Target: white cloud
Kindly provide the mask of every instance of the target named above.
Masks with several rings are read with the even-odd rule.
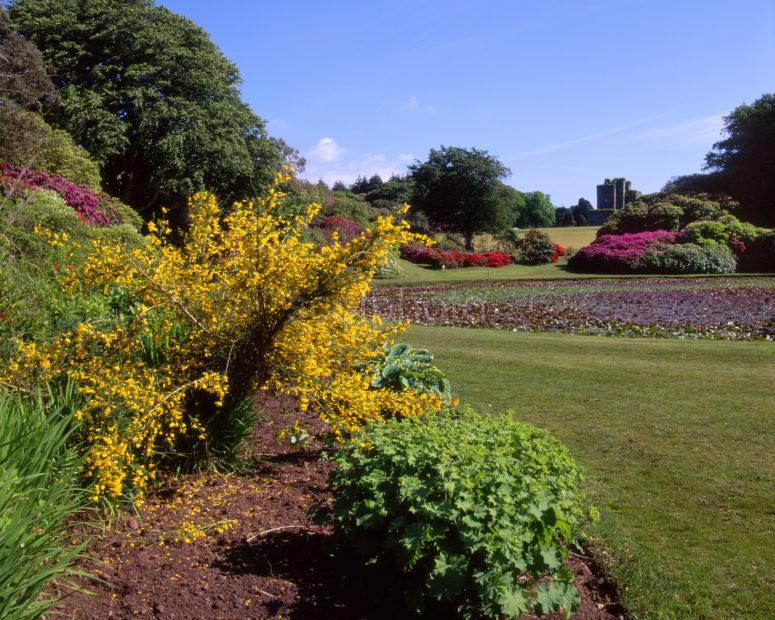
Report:
[[[723,127],[723,114],[716,114],[678,124],[662,126],[641,132],[633,136],[633,140],[652,143],[657,147],[673,146],[686,147],[709,146],[718,141]]]
[[[301,177],[311,181],[322,179],[330,185],[339,179],[347,184],[352,183],[359,175],[368,177],[377,174],[385,180],[394,174],[405,174],[407,166],[415,160],[415,156],[409,153],[390,158],[382,153],[368,153],[358,156],[346,158],[348,150],[339,146],[332,137],[324,137],[304,153],[307,163],[305,170]]]
[[[318,143],[305,153],[308,161],[312,164],[330,164],[338,161],[343,156],[345,152],[336,142],[333,138],[325,137],[316,142]]]

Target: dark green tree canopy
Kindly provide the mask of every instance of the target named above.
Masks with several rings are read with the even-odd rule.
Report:
[[[227,199],[253,195],[271,180],[281,156],[265,132],[264,124],[239,97],[240,74],[235,66],[227,60],[200,27],[149,0],[13,0],[7,9],[13,25],[40,48],[54,71],[54,79],[64,103],[50,119],[54,125],[70,132],[101,166],[104,187],[147,216],[160,206],[183,206],[189,194],[205,187]]]
[[[706,157],[705,169],[721,174],[724,190],[740,202],[746,215],[767,224],[775,224],[775,93],[768,93],[749,105],[741,105],[725,117],[724,139],[716,143]]]
[[[410,176],[403,177],[397,176],[392,176],[389,180],[383,183],[367,194],[366,201],[373,202],[379,200],[384,200],[399,203],[405,203],[410,201],[413,190],[413,182]]]
[[[515,204],[504,197],[502,179],[510,174],[510,170],[495,157],[484,150],[442,146],[438,149],[431,149],[427,161],[417,162],[410,168],[414,184],[412,204],[426,214],[431,221],[448,226],[453,230],[464,235],[467,249],[472,248],[474,234],[478,232],[496,232],[512,226],[516,216]]]

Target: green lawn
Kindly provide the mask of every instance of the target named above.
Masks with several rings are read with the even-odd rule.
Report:
[[[548,234],[554,242],[562,245],[566,248],[572,248],[578,250],[592,242],[595,238],[596,233],[599,227],[595,226],[561,227],[540,228],[536,229]],[[528,229],[524,229],[519,232],[523,235]]]
[[[775,388],[775,343],[656,340],[541,334],[521,334],[489,330],[413,327],[406,337],[412,344],[430,348],[461,399],[484,411],[513,410],[518,418],[547,428],[563,440],[588,471],[590,493],[604,516],[592,533],[611,552],[607,570],[621,585],[622,597],[635,618],[775,618],[775,555],[772,550],[775,527]]]

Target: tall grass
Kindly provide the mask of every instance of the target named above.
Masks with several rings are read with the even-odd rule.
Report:
[[[0,392],[0,618],[11,620],[38,618],[57,601],[44,590],[52,579],[74,574],[71,565],[80,549],[69,544],[63,530],[66,519],[84,506],[85,493],[78,489],[80,478],[80,459],[66,443],[73,429],[72,415],[77,404],[76,392],[71,386],[51,395],[45,407],[41,398],[25,399]]]

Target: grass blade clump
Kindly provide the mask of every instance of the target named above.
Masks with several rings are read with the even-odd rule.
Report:
[[[70,566],[79,549],[69,544],[63,532],[65,519],[83,506],[84,494],[75,487],[79,478],[80,463],[74,452],[66,446],[72,427],[72,416],[76,400],[72,389],[53,395],[52,404],[46,409],[40,399],[23,399],[0,392],[0,522],[0,618],[17,620],[40,617],[53,603],[52,598],[44,595],[45,588],[52,579],[71,573]]]

